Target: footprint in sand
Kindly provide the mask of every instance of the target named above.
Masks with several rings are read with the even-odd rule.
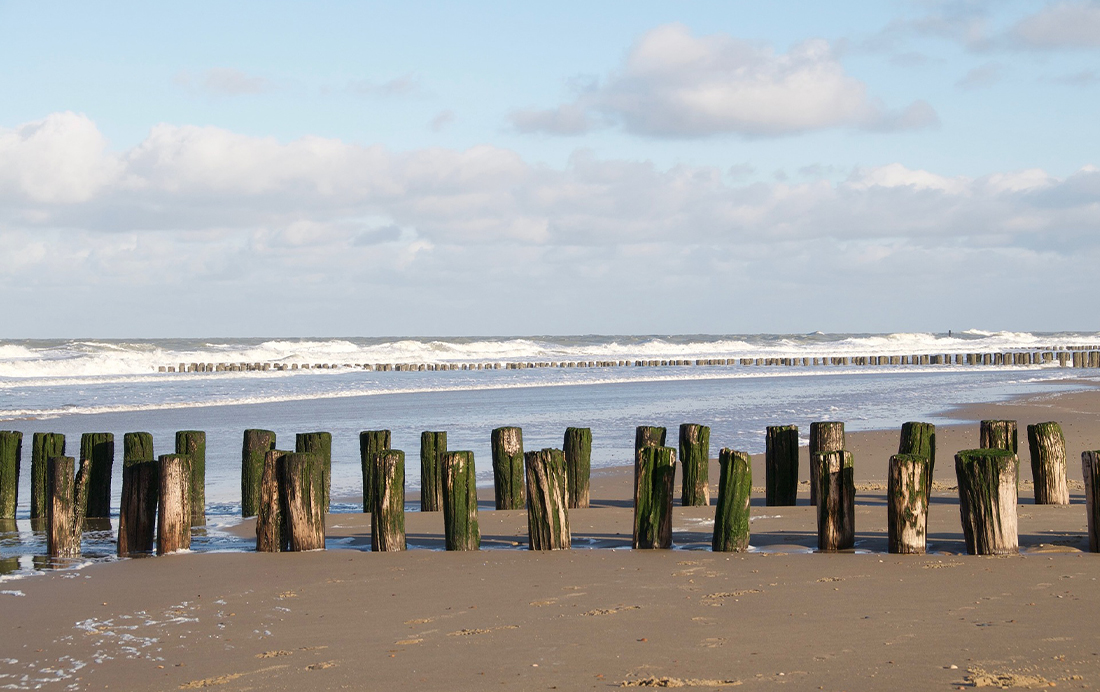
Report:
[[[607,609],[595,609],[582,613],[582,616],[602,616],[609,615],[629,610],[639,609],[642,607],[638,605],[631,605],[627,606],[620,606]]]

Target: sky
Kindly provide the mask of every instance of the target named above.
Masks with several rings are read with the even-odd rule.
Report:
[[[1100,1],[712,2],[252,2],[128,3],[0,2],[0,338],[768,333],[987,330],[1100,330],[1100,7]]]

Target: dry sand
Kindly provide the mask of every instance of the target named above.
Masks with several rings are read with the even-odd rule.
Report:
[[[1100,685],[1100,557],[1087,553],[1079,452],[1100,447],[1100,389],[1061,395],[1044,394],[953,412],[962,425],[938,427],[937,479],[941,484],[930,513],[930,556],[886,556],[885,472],[888,458],[897,448],[897,430],[848,435],[858,481],[855,554],[815,554],[815,516],[803,494],[797,507],[770,508],[754,493],[752,554],[715,554],[708,551],[714,508],[675,508],[674,551],[631,551],[630,470],[613,468],[593,477],[593,509],[571,512],[575,551],[550,554],[527,553],[525,513],[482,511],[483,550],[476,553],[442,553],[440,514],[408,514],[409,547],[438,549],[380,555],[360,550],[369,545],[369,518],[355,513],[329,516],[330,544],[359,549],[297,554],[187,554],[119,562],[0,584],[0,689],[115,689],[326,690],[607,689],[621,685],[753,689],[777,685],[826,690],[947,689],[976,686],[1089,687]],[[1027,482],[1020,494],[1020,557],[994,558],[964,556],[954,484],[953,453],[976,445],[980,418],[1008,418],[1020,421],[1022,478],[1030,479],[1024,425],[1047,420],[1061,421],[1067,437],[1072,503],[1069,507],[1034,506]],[[755,485],[763,485],[762,459],[754,457]]]

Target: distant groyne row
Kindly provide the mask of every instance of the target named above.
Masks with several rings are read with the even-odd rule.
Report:
[[[1082,368],[1100,368],[1100,344],[999,352],[918,354],[764,357],[674,359],[538,361],[457,363],[312,363],[262,362],[213,363],[195,362],[158,366],[160,373],[272,371],[351,369],[385,372],[406,372],[548,368],[676,367],[693,366],[777,366],[784,367],[946,365],[995,366],[1052,366]]]

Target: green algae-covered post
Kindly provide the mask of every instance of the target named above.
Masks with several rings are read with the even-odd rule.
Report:
[[[319,466],[318,470],[321,475],[321,494],[317,499],[323,512],[328,513],[330,506],[331,474],[331,461],[332,435],[328,432],[297,433],[295,452],[299,454],[317,454]]]
[[[159,465],[153,456],[153,440],[151,434],[146,432],[124,434],[123,474],[118,535],[118,556],[125,557],[151,553],[154,549],[156,533],[156,520],[159,497]]]
[[[1100,552],[1100,450],[1082,452],[1082,468],[1085,493],[1088,535],[1090,552]]]
[[[1017,422],[1013,420],[982,420],[980,424],[979,447],[983,449],[1000,449],[1010,451],[1014,454],[1018,454]]]
[[[31,494],[30,519],[45,520],[47,511],[47,468],[48,460],[54,457],[65,456],[65,436],[58,433],[47,433],[39,432],[32,435]]]
[[[986,555],[1014,554],[1018,552],[1017,507],[1017,456],[1010,449],[985,449],[959,451],[955,456],[955,462],[960,502],[960,513],[966,549],[969,554]]]
[[[188,456],[190,492],[189,504],[191,515],[190,521],[192,526],[202,526],[206,524],[205,501],[206,436],[204,431],[177,431],[175,438],[175,454]]]
[[[480,544],[475,468],[473,451],[448,451],[442,455],[443,489],[443,507],[446,549],[453,551],[479,550]]]
[[[524,456],[521,428],[509,426],[494,429],[491,434],[492,460],[494,479],[495,506],[497,510],[523,509],[525,505]]]
[[[825,552],[832,552],[854,548],[855,531],[854,522],[854,500],[855,496],[853,455],[845,449],[815,454],[820,473],[818,481],[818,503],[817,507],[818,529],[818,550]]]
[[[370,513],[374,504],[374,490],[376,486],[373,477],[375,456],[381,452],[391,448],[391,430],[385,430],[361,431],[359,435],[362,479],[363,485],[363,513]],[[326,502],[326,512],[328,506]]]
[[[276,432],[259,429],[246,429],[243,434],[242,455],[241,498],[242,517],[246,518],[257,515],[261,497],[261,487],[267,453],[275,449],[276,441]]]
[[[80,556],[82,534],[88,495],[88,485],[90,473],[90,461],[84,460],[74,478],[75,461],[73,457],[55,456],[47,460],[47,508],[46,521],[47,555],[51,557],[71,558]]]
[[[929,496],[928,492],[929,484],[928,478],[931,462],[927,456],[914,453],[893,455],[889,461],[887,502],[888,514],[888,552],[899,554],[924,554],[926,550],[926,533]]]
[[[372,552],[387,552],[402,551],[406,549],[405,516],[404,512],[405,492],[405,456],[403,451],[389,449],[378,452],[374,458],[373,481],[375,485],[372,495],[374,504],[371,510],[371,520]]]
[[[191,525],[192,513],[191,509],[192,487],[190,476],[190,459],[185,454],[169,454],[159,456],[159,494],[156,541],[156,554],[163,555],[189,549],[191,541]]]
[[[86,514],[87,519],[110,517],[111,487],[115,445],[113,433],[85,433],[81,435],[80,461],[90,460],[88,498]]]
[[[646,446],[638,451],[635,468],[637,480],[635,493],[634,524],[632,547],[636,549],[669,549],[672,544],[672,515],[673,491],[676,457],[676,449],[669,447]]]
[[[0,431],[0,520],[11,520],[15,519],[18,500],[18,489],[21,461],[22,433],[17,431]]]
[[[679,430],[679,452],[682,471],[681,506],[708,506],[710,502],[709,481],[709,450],[710,430],[708,426],[697,424],[681,424]]]
[[[655,426],[637,426],[636,430],[634,450],[635,469],[634,478],[634,488],[635,496],[637,498],[639,477],[638,467],[640,450],[646,447],[664,447],[667,433],[666,428]]]
[[[590,504],[590,487],[592,434],[590,428],[568,427],[565,432],[563,450],[566,462],[567,484],[569,503],[569,509],[588,508]]]
[[[934,477],[936,442],[935,426],[931,423],[917,422],[906,422],[901,426],[898,455],[918,455],[927,459],[927,497],[931,497],[932,484]]]
[[[719,452],[720,476],[719,487],[712,542],[712,550],[716,552],[743,552],[748,548],[750,532],[750,504],[752,484],[751,458],[747,453],[724,448]]]
[[[526,485],[528,510],[529,550],[562,550],[571,548],[571,538],[567,507],[568,503],[566,462],[563,450],[549,449],[528,452],[524,455],[526,470]]]
[[[285,498],[285,525],[287,533],[287,547],[290,552],[325,549],[324,486],[324,460],[319,453],[294,453],[280,456],[277,462],[282,465],[281,479],[283,483],[281,495]]]
[[[421,433],[421,447],[420,451],[421,465],[421,512],[442,511],[442,486],[441,455],[447,451],[447,433],[443,431],[426,431]]]
[[[820,488],[821,469],[818,463],[821,454],[845,450],[845,443],[844,422],[815,422],[810,425],[809,447],[810,504],[818,505],[818,495]]]
[[[1065,440],[1060,425],[1055,422],[1046,422],[1027,426],[1027,431],[1034,484],[1034,504],[1069,505],[1069,492],[1066,474],[1066,453]]]
[[[798,427],[793,425],[767,426],[766,433],[765,471],[765,506],[792,506],[796,504],[798,481]]]
[[[283,469],[280,459],[291,452],[277,450],[270,450],[265,453],[258,501],[256,509],[256,533],[257,537],[256,550],[260,552],[281,552],[289,549],[285,506],[286,500],[283,494],[285,483],[282,477]]]

